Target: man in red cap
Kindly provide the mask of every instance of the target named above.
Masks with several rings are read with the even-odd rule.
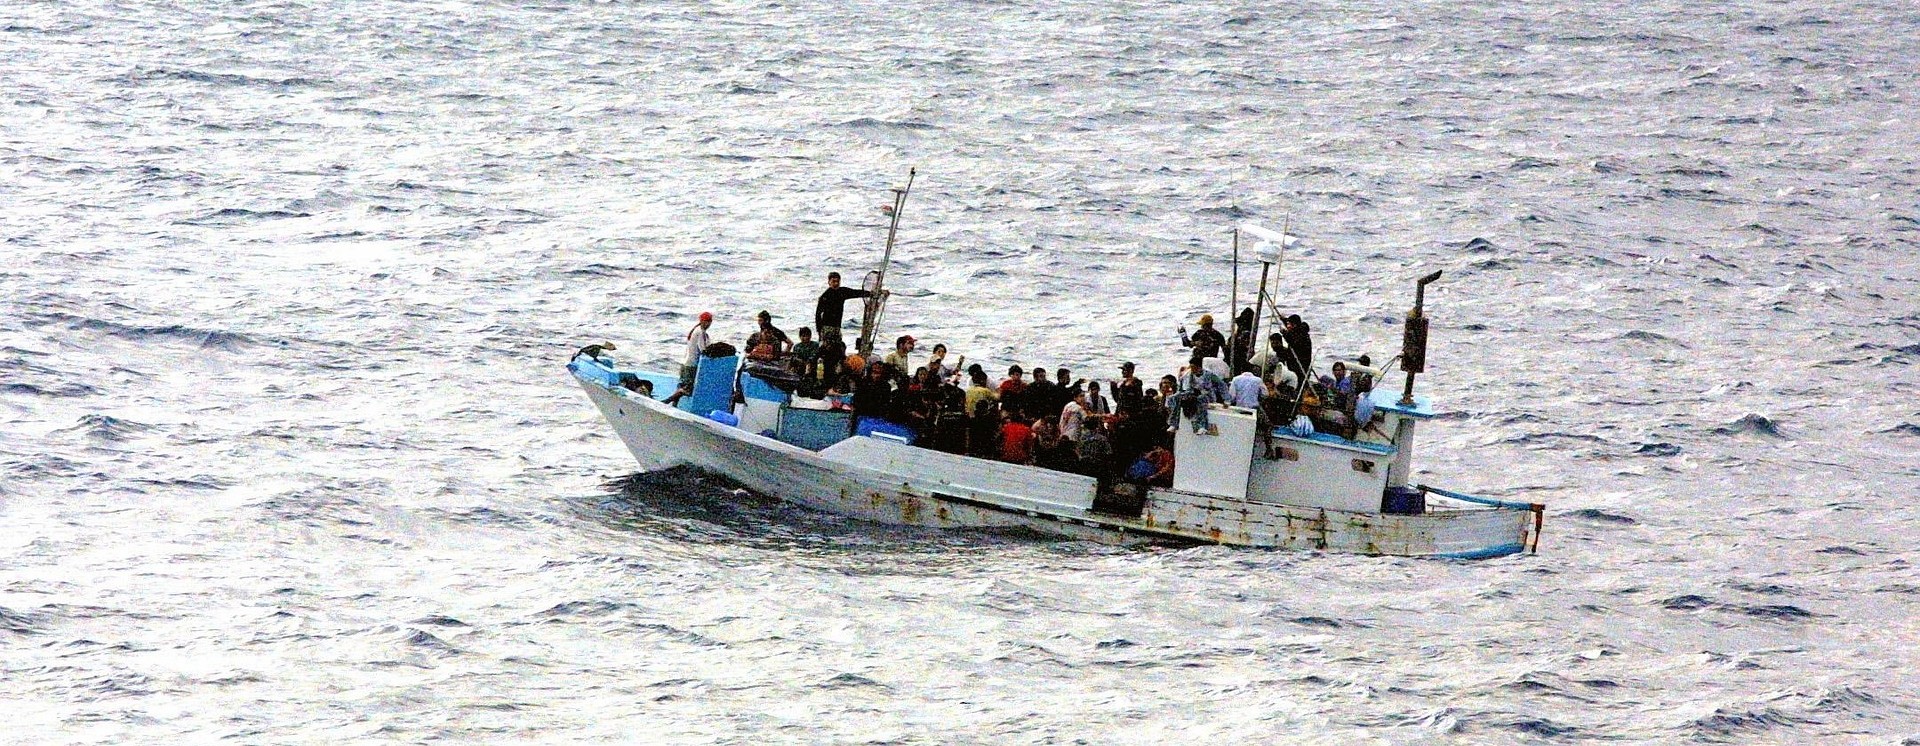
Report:
[[[709,312],[703,312],[698,316],[698,321],[686,335],[686,352],[684,361],[680,371],[680,392],[690,393],[694,383],[699,358],[709,343],[708,331],[713,321],[713,315]]]

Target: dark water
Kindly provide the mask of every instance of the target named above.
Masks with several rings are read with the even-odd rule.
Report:
[[[1920,580],[1910,530],[1920,516],[1920,173],[1914,155],[1920,11],[1905,3],[1822,4],[1516,4],[678,3],[21,2],[0,14],[0,543],[0,741],[23,743],[653,742],[1066,743],[1580,742],[1885,743],[1920,737]],[[623,359],[669,365],[692,314],[711,308],[736,343],[761,306],[800,326],[825,270],[858,271],[876,258],[884,189],[919,167],[897,263],[892,326],[994,366],[1046,364],[1104,376],[1123,358],[1160,373],[1175,324],[1225,308],[1229,227],[1290,222],[1310,243],[1283,265],[1282,304],[1313,321],[1324,354],[1391,354],[1414,277],[1439,268],[1428,390],[1448,413],[1422,436],[1423,482],[1552,505],[1541,555],[1465,563],[1199,548],[1119,549],[1009,534],[924,533],[861,525],[736,494],[724,481],[682,472],[640,476],[559,366],[582,343],[614,340]]]

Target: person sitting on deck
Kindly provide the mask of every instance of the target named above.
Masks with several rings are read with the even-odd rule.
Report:
[[[771,312],[762,309],[757,316],[758,329],[747,339],[746,347],[749,359],[760,360],[773,360],[787,355],[791,347],[791,342],[785,333],[773,325]]]
[[[791,355],[804,364],[804,372],[809,377],[814,377],[815,369],[822,347],[818,342],[812,339],[811,328],[803,326],[798,329],[799,342],[793,345]]]
[[[822,337],[816,368],[822,389],[845,391],[838,387],[842,379],[848,351],[844,342],[835,338],[827,338]]]
[[[1011,415],[1004,415],[1000,431],[1000,439],[999,457],[1001,461],[1017,464],[1029,464],[1032,460],[1033,428],[1019,418]]]
[[[1272,456],[1271,440],[1274,428],[1292,423],[1293,394],[1291,387],[1282,388],[1274,378],[1262,380],[1263,388],[1259,397],[1256,423],[1258,436],[1268,456]]]
[[[1332,373],[1333,381],[1328,387],[1335,397],[1336,404],[1341,410],[1350,409],[1351,402],[1355,389],[1355,380],[1348,375],[1348,371],[1344,363],[1336,361],[1332,366]]]
[[[931,355],[926,367],[936,381],[945,380],[954,376],[958,371],[948,366],[945,359],[948,351],[946,345],[936,342],[931,351]]]
[[[1128,481],[1158,487],[1171,487],[1174,464],[1173,454],[1165,445],[1156,444],[1138,458],[1128,470],[1126,476]]]
[[[1098,418],[1090,418],[1084,423],[1081,435],[1075,446],[1075,454],[1078,461],[1079,473],[1096,478],[1099,491],[1106,491],[1112,479],[1112,461],[1114,454],[1114,448],[1106,432],[1103,422]]]
[[[1369,429],[1372,425],[1376,409],[1371,397],[1374,381],[1371,375],[1355,374],[1353,414],[1356,429],[1355,438],[1359,437],[1361,433]],[[1364,365],[1368,362],[1364,354],[1359,362]],[[1384,438],[1389,437],[1384,433],[1377,433]]]
[[[653,383],[632,373],[619,373],[619,384],[626,390],[647,398],[652,398],[654,389]]]
[[[912,335],[904,335],[897,338],[894,350],[883,357],[883,362],[890,366],[896,371],[898,376],[904,377],[913,367],[911,363],[911,354],[917,345],[917,341]]]
[[[1222,333],[1213,328],[1214,320],[1211,314],[1203,314],[1198,321],[1200,328],[1189,337],[1184,326],[1180,327],[1181,346],[1192,348],[1195,357],[1218,357],[1225,346],[1226,341]]]
[[[921,366],[914,371],[904,390],[916,393],[923,393],[936,388],[937,384],[927,366]]]
[[[1262,378],[1271,377],[1275,369],[1285,367],[1291,369],[1287,362],[1292,355],[1286,346],[1284,334],[1275,332],[1268,335],[1266,346],[1252,355],[1248,362]]]
[[[939,411],[940,393],[937,386],[929,380],[925,367],[916,370],[914,381],[906,387],[894,392],[893,402],[895,409],[894,421],[911,429],[915,432],[930,435]]]
[[[1179,379],[1180,390],[1174,395],[1175,403],[1169,405],[1170,412],[1168,422],[1169,433],[1177,430],[1179,418],[1183,414],[1188,415],[1192,424],[1193,432],[1217,436],[1218,430],[1208,420],[1208,405],[1226,401],[1228,393],[1225,382],[1217,375],[1205,369],[1203,363],[1204,358],[1195,353]]]
[[[884,364],[865,365],[864,374],[858,381],[854,388],[852,403],[856,415],[885,419],[892,413],[892,382]]]
[[[1062,437],[1055,418],[1051,417],[1037,417],[1032,426],[1034,435],[1033,460],[1034,465],[1060,471],[1073,471],[1077,465],[1073,443]]]
[[[1374,382],[1372,374],[1353,370],[1356,391],[1372,391]],[[1355,360],[1359,365],[1371,368],[1371,359],[1369,355],[1363,353]]]

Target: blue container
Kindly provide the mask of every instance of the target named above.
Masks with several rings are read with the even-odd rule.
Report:
[[[832,411],[789,408],[781,408],[778,432],[779,440],[799,447],[817,451],[847,438],[852,428],[851,413],[844,411]]]
[[[856,424],[855,435],[864,436],[880,433],[896,437],[911,445],[915,439],[915,433],[911,428],[883,419],[871,417],[859,417]]]
[[[1381,512],[1388,514],[1415,515],[1425,513],[1425,492],[1415,487],[1390,487],[1385,490]]]
[[[741,387],[744,398],[785,403],[789,398],[787,393],[750,374],[741,376]]]
[[[739,418],[733,413],[721,410],[715,410],[708,413],[706,417],[711,420],[718,423],[734,427],[739,427]]]
[[[699,359],[692,393],[681,401],[680,406],[683,410],[696,413],[710,412],[716,410],[731,410],[733,401],[734,376],[738,366],[738,357],[710,358],[703,356]]]

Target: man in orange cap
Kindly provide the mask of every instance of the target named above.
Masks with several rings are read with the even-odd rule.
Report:
[[[1200,328],[1189,337],[1184,327],[1180,328],[1182,346],[1193,348],[1193,355],[1200,357],[1219,357],[1226,343],[1224,335],[1213,327],[1214,320],[1211,314],[1203,314],[1198,321]]]

